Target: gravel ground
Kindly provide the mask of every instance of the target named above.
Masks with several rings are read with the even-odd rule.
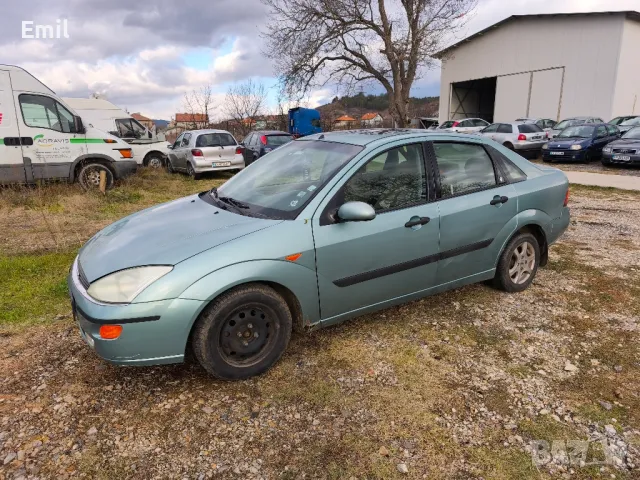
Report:
[[[586,164],[584,163],[568,163],[554,162],[553,164],[549,164],[542,161],[541,157],[534,159],[529,159],[534,163],[549,165],[567,171],[576,171],[596,173],[617,175],[636,176],[640,176],[640,167],[636,166],[619,166],[613,167],[609,166],[605,166],[598,160]]]
[[[577,187],[572,189],[572,225],[560,242],[552,248],[549,262],[526,293],[508,295],[483,285],[475,285],[374,314],[312,334],[295,336],[284,359],[266,375],[242,383],[215,382],[194,364],[149,368],[118,368],[100,361],[82,342],[69,316],[60,316],[50,323],[21,330],[0,330],[0,479],[27,478],[430,478],[465,479],[476,478],[640,478],[640,202],[640,195]],[[572,440],[591,441],[584,463],[562,454]],[[556,453],[534,465],[531,451],[540,439],[549,443]],[[595,447],[606,443],[608,456]]]

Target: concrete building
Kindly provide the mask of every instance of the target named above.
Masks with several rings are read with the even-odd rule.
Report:
[[[528,15],[513,15],[451,46],[437,54],[442,63],[439,121],[472,117],[479,117],[491,122],[512,121],[519,117],[542,117],[560,120],[568,117],[585,115],[600,117],[607,121],[619,115],[640,114],[640,11]]]

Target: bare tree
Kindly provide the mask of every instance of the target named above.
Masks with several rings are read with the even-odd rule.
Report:
[[[247,135],[254,125],[259,116],[262,115],[265,106],[267,93],[263,84],[254,82],[251,78],[245,82],[239,83],[230,87],[226,95],[224,106],[224,112],[237,125],[237,129],[244,135]]]
[[[183,101],[185,111],[188,115],[188,127],[191,129],[200,129],[207,128],[210,122],[211,112],[214,106],[213,89],[211,85],[205,85],[198,90],[194,90],[185,94]]]
[[[438,64],[433,55],[444,47],[444,43],[466,23],[467,14],[475,7],[477,0],[261,0],[271,9],[265,35],[266,54],[274,60],[278,72],[289,93],[305,93],[311,88],[337,82],[343,90],[352,90],[355,85],[365,82],[381,83],[389,96],[390,112],[398,127],[405,127],[408,122],[408,104],[412,85],[424,72]]]

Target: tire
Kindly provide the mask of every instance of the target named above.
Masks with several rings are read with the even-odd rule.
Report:
[[[107,166],[99,163],[87,163],[82,167],[78,173],[77,180],[84,190],[99,190],[100,182],[100,174],[103,170],[106,175],[106,190],[113,188],[114,184],[114,174]]]
[[[534,235],[527,233],[521,233],[514,236],[509,242],[503,252],[498,263],[493,283],[495,287],[508,292],[520,292],[529,287],[536,275],[540,261],[540,248]],[[521,256],[524,251],[526,256]],[[522,262],[518,268],[518,262]],[[533,259],[529,258],[533,254]],[[524,274],[528,271],[528,276]]]
[[[195,180],[198,180],[200,177],[200,175],[195,172],[193,165],[189,162],[187,162],[187,175],[188,175]]]
[[[592,155],[590,151],[587,151],[584,158],[584,163],[588,164],[589,163],[592,161]]]
[[[148,157],[147,158],[145,162],[145,166],[148,167],[157,169],[162,168],[164,164],[164,160],[161,156],[156,154],[153,154]]]
[[[167,157],[165,165],[167,172],[171,174],[175,173],[175,171],[173,167],[169,157]]]
[[[250,284],[239,287],[221,295],[203,311],[196,323],[192,338],[192,346],[195,357],[207,372],[218,378],[226,380],[238,380],[248,378],[262,374],[275,364],[282,356],[290,340],[293,323],[291,313],[284,299],[274,290],[266,285]]]
[[[503,146],[512,151],[514,151],[514,146],[510,142],[506,142]]]

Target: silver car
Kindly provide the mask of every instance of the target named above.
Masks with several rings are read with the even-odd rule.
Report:
[[[625,133],[635,127],[640,126],[640,117],[634,117],[632,118],[627,120],[618,125],[618,129],[619,129],[621,133]]]
[[[184,132],[177,138],[173,145],[169,145],[167,168],[170,172],[184,172],[196,179],[203,173],[215,171],[234,170],[242,170],[245,166],[243,154],[243,148],[229,132],[223,130],[205,129]]]
[[[512,122],[510,123],[496,123],[492,124],[481,131],[480,135],[487,137],[524,156],[527,154],[537,155],[541,150],[543,145],[547,142],[547,133],[535,124],[531,123]]]
[[[554,126],[552,130],[549,131],[549,139],[553,139],[563,130],[568,127],[573,126],[587,124],[605,123],[601,118],[597,117],[581,116],[583,117],[574,117],[568,118],[560,122]]]
[[[447,121],[438,127],[437,132],[445,132],[468,133],[476,133],[489,125],[489,122],[479,118],[469,118],[467,119],[453,120]]]
[[[540,128],[545,131],[549,131],[553,129],[557,122],[551,119],[545,118],[519,118],[514,121],[529,124],[535,124]]]

